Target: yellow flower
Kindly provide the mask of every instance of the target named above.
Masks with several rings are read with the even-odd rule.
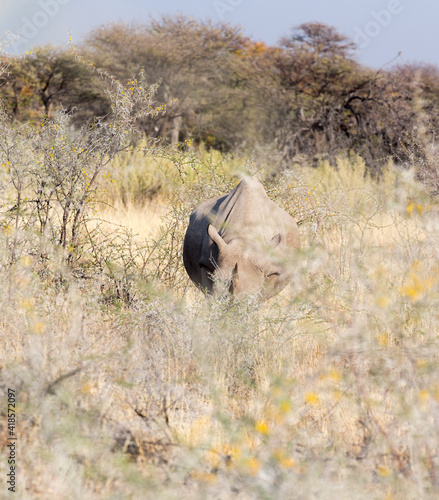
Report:
[[[387,297],[383,296],[381,297],[379,297],[376,301],[377,306],[384,309],[385,308],[387,307],[389,303],[389,299]]]
[[[193,471],[191,474],[191,478],[195,480],[207,482],[215,482],[219,479],[218,478],[216,474],[199,471]]]
[[[291,410],[291,402],[288,400],[282,400],[279,405],[279,409],[281,413],[285,414],[290,412]]]
[[[4,227],[3,226],[3,231],[6,237],[10,237],[13,233],[14,232],[13,228],[9,225],[8,225]]]
[[[419,392],[418,397],[422,402],[426,402],[429,400],[430,396],[430,394],[428,390],[424,389]]]
[[[416,366],[419,368],[425,368],[429,365],[428,364],[427,360],[423,359],[419,359],[417,360],[416,361]]]
[[[377,340],[380,346],[385,347],[387,347],[389,344],[389,336],[387,333],[383,333],[383,334],[378,335]]]
[[[390,474],[390,470],[387,467],[383,466],[379,466],[377,469],[377,471],[378,475],[382,477],[386,477]]]
[[[32,263],[32,258],[28,255],[24,255],[26,256],[21,257],[20,262],[24,267],[27,267],[31,265]]]
[[[335,399],[337,400],[341,400],[343,396],[343,392],[339,390],[334,390],[333,393]]]
[[[284,457],[286,458],[282,458],[279,462],[282,467],[286,468],[290,468],[297,467],[297,461],[294,460],[288,457]]]
[[[96,392],[96,387],[92,384],[90,382],[86,382],[81,388],[81,392],[85,394],[92,394]]]
[[[408,280],[408,284],[400,288],[400,294],[410,299],[414,302],[418,301],[424,294],[431,290],[433,286],[433,281],[431,278],[423,279],[420,278],[417,273],[411,272]]]
[[[36,322],[33,326],[33,331],[38,334],[42,334],[44,331],[46,326],[44,322],[40,321],[38,322]]]
[[[314,406],[319,404],[320,401],[318,396],[314,393],[312,392],[309,392],[305,393],[305,402],[309,404]]]
[[[339,382],[341,379],[341,375],[339,371],[333,368],[333,369],[330,370],[329,375],[330,379],[334,382]]]
[[[288,457],[286,457],[282,449],[276,449],[274,450],[273,451],[273,456],[279,464],[280,465],[285,468],[290,468],[297,467],[298,465],[297,461]]]
[[[241,456],[242,452],[242,451],[239,447],[235,446],[230,446],[226,445],[223,447],[223,451],[225,455],[229,455],[231,458],[236,460],[237,459]]]
[[[256,431],[260,433],[260,434],[267,435],[269,434],[269,427],[267,422],[262,420],[260,420],[256,422],[255,427]]]
[[[256,476],[261,466],[261,462],[256,458],[250,458],[245,461],[245,466],[247,467],[248,471],[251,476]]]
[[[28,299],[23,299],[21,302],[22,307],[25,309],[31,309],[33,308],[35,303],[35,299],[33,298],[26,298]]]

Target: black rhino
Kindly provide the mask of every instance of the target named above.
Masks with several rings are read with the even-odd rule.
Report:
[[[291,279],[284,262],[292,252],[300,247],[300,237],[297,225],[293,218],[269,199],[260,181],[254,177],[245,177],[230,193],[205,201],[198,205],[192,213],[184,241],[183,252],[184,265],[191,280],[205,293],[213,293],[219,285],[224,286],[235,296],[252,295],[264,300],[280,292]]]

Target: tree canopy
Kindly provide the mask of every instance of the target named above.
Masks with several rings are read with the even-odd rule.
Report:
[[[437,68],[418,64],[392,67],[375,71],[356,62],[354,43],[331,27],[320,23],[305,23],[295,28],[274,47],[244,36],[239,26],[197,20],[180,15],[152,19],[147,23],[113,23],[102,26],[89,33],[77,49],[86,59],[124,83],[143,73],[148,84],[159,83],[157,101],[167,103],[166,112],[145,118],[140,125],[147,137],[160,138],[174,144],[191,139],[193,144],[200,143],[225,151],[233,151],[262,145],[276,148],[284,162],[289,163],[297,154],[313,159],[354,153],[362,156],[371,170],[379,172],[380,166],[392,158],[404,161],[408,136],[417,128],[432,135],[438,119],[439,75]],[[92,116],[104,116],[109,113],[108,82],[81,63],[69,47],[39,46],[25,57],[12,59],[3,54],[0,65],[9,69],[0,79],[0,97],[15,122],[36,122],[45,116],[50,116],[61,107],[73,111],[78,127]]]

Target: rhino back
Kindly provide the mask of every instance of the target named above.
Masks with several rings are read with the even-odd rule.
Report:
[[[291,216],[272,201],[267,195],[263,186],[259,180],[254,177],[245,177],[229,195],[220,200],[218,208],[215,213],[212,223],[219,231],[226,244],[236,238],[252,241],[260,240],[267,245],[275,235],[280,234],[282,243],[295,248],[299,247],[299,234],[296,222]]]

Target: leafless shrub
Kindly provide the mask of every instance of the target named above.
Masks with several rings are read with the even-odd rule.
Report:
[[[0,160],[5,201],[3,205],[3,226],[11,229],[14,234],[10,248],[10,262],[17,260],[17,238],[21,238],[29,228],[36,228],[40,237],[58,245],[65,254],[66,261],[72,263],[80,234],[89,210],[97,198],[97,180],[103,169],[121,152],[133,147],[138,138],[139,131],[135,126],[141,118],[159,113],[153,103],[157,86],[146,87],[143,77],[130,81],[126,87],[103,71],[97,70],[102,77],[110,80],[112,87],[109,93],[112,109],[110,116],[95,119],[78,130],[71,129],[72,113],[61,110],[52,119],[46,118],[35,128],[25,125],[13,128],[5,111],[0,112]],[[44,259],[44,251],[40,245],[39,255]],[[32,253],[38,252],[37,248],[31,248]]]

